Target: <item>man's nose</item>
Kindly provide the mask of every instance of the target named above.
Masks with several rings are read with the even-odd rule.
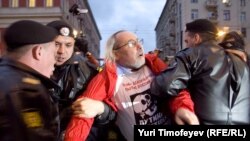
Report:
[[[136,46],[137,49],[142,49],[143,47],[144,46],[140,43],[137,43]]]
[[[63,45],[59,47],[57,51],[59,53],[64,53],[65,49]]]

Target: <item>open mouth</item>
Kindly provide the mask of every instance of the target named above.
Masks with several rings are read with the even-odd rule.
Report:
[[[63,62],[64,60],[64,58],[62,57],[58,57],[56,58],[57,62]]]
[[[142,53],[140,53],[139,56],[144,56],[144,54]]]

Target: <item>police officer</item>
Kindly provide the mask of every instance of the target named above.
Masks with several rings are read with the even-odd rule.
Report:
[[[89,64],[85,58],[80,54],[75,52],[75,39],[73,33],[73,28],[69,24],[64,21],[60,20],[56,20],[51,22],[46,25],[52,27],[56,30],[58,35],[55,40],[56,46],[56,65],[54,73],[52,79],[56,81],[62,90],[59,96],[60,98],[59,106],[61,125],[60,131],[62,135],[62,140],[63,138],[64,131],[68,124],[73,113],[71,109],[72,104],[80,94],[84,92],[89,82],[98,72],[94,66]],[[105,124],[111,120],[115,118],[115,112],[111,108],[101,101],[97,101],[89,99],[90,101],[88,105],[91,109],[88,111],[93,111],[92,108],[97,107],[103,108],[104,113],[99,116],[96,119],[97,126],[93,126],[89,135],[87,141],[94,141],[105,140],[107,137],[107,132]],[[79,115],[79,112],[74,114]]]
[[[54,40],[57,35],[54,29],[33,21],[27,20],[21,20],[10,25],[6,30],[4,36],[4,40],[7,46],[6,55],[1,58],[0,63],[0,131],[0,141],[54,141],[58,139],[58,131],[59,124],[56,97],[54,96],[57,85],[48,78],[52,75],[54,69],[55,59],[54,52],[55,54],[55,44]]]

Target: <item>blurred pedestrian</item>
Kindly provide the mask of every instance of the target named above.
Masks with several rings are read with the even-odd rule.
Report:
[[[82,54],[86,59],[86,63],[97,70],[100,71],[99,68],[100,70],[100,64],[99,62],[95,57],[89,50],[88,52],[88,41],[82,36],[80,36],[76,38],[75,41],[75,48],[76,52],[78,52]]]
[[[246,62],[248,60],[248,56],[245,49],[245,43],[243,38],[242,35],[235,31],[233,31],[226,33],[226,34],[219,45],[226,49],[226,51],[234,54],[238,56],[243,60]]]

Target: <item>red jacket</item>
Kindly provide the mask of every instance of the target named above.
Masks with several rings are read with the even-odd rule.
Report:
[[[88,97],[93,99],[100,100],[104,101],[116,111],[117,111],[117,107],[113,101],[113,96],[116,84],[117,76],[116,69],[116,65],[107,62],[105,65],[104,69],[92,79],[88,86],[86,90],[80,97]],[[81,118],[73,116],[69,124],[65,134],[65,141],[81,141],[86,140],[87,137],[92,126],[94,119],[95,118]],[[193,103],[187,91],[182,91],[180,95],[172,100],[171,99],[170,105],[171,103],[171,111],[174,112],[179,108],[182,107],[188,108],[189,110],[193,111]],[[146,64],[152,71],[155,75],[159,74],[161,71],[167,68],[167,65],[160,59],[154,55],[150,54],[146,55]]]

